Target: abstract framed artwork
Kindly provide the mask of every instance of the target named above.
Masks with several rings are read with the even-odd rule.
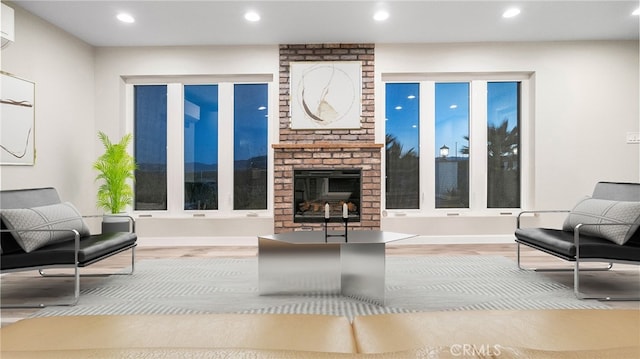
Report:
[[[328,61],[324,62],[290,62],[290,91],[291,129],[359,129],[361,125],[362,64],[358,61]]]
[[[0,73],[0,165],[33,165],[35,160],[34,130],[35,122],[34,113],[35,83],[21,79],[5,73]]]

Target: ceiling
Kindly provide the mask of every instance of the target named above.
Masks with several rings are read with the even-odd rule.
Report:
[[[148,46],[233,45],[318,43],[416,43],[451,42],[537,41],[639,39],[639,17],[630,14],[639,7],[639,1],[552,1],[548,0],[480,1],[405,1],[397,0],[375,1],[270,1],[266,0],[244,1],[105,1],[86,0],[82,1],[12,1],[17,5],[63,29],[94,46]],[[377,22],[371,18],[378,9],[386,9],[391,14],[385,22]],[[118,12],[127,12],[135,17],[135,23],[127,24],[116,21]],[[503,11],[514,6],[521,8],[520,16],[507,19],[502,17]],[[253,23],[244,20],[244,12],[254,10],[260,14],[261,20]]]

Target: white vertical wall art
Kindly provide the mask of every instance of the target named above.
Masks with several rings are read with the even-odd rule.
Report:
[[[291,129],[360,129],[361,121],[362,63],[358,61],[327,61],[325,62],[290,62],[290,87]]]
[[[35,128],[34,114],[35,104],[35,83],[15,77],[5,73],[0,73],[0,165],[33,165],[35,160],[34,132]]]

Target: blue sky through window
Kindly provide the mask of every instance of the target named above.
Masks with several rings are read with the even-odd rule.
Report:
[[[500,126],[506,119],[508,122],[507,130],[510,130],[517,126],[518,122],[518,82],[491,82],[487,84],[488,98],[488,124],[495,127]]]
[[[234,133],[236,137],[234,143],[234,150],[235,160],[246,160],[255,157],[267,155],[268,143],[267,129],[268,123],[268,103],[267,99],[268,95],[268,88],[267,84],[238,84],[234,86]]]
[[[143,164],[166,165],[167,161],[167,152],[166,148],[167,140],[167,85],[139,85],[135,87],[135,147],[134,154],[138,163]]]
[[[461,156],[460,151],[464,146],[469,146],[468,141],[463,137],[469,135],[469,83],[436,83],[435,88],[435,152],[436,156],[440,156],[440,148],[446,145],[449,149],[449,157],[457,157]]]
[[[217,164],[218,160],[218,85],[186,85],[184,88],[184,113],[185,129],[185,163]]]
[[[402,144],[404,153],[414,148],[415,152],[419,152],[419,83],[388,83],[386,86],[386,117],[385,121],[386,127],[386,134],[393,136]]]
[[[449,149],[449,156],[467,156],[460,153],[463,148],[470,146],[464,136],[469,136],[470,106],[470,85],[467,81],[460,83],[435,83],[435,146],[434,150],[435,156],[439,156],[440,148],[446,145]],[[403,146],[404,152],[412,149],[419,150],[419,83],[386,83],[386,134],[396,137]],[[518,82],[488,82],[487,94],[488,124],[497,127],[507,120],[509,131],[518,125]]]

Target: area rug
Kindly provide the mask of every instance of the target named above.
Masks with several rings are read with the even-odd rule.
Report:
[[[73,307],[48,307],[31,315],[36,317],[70,315],[242,313],[290,313],[340,315],[352,318],[357,315],[436,311],[508,309],[606,309],[610,307],[595,301],[581,301],[575,298],[571,289],[532,271],[519,270],[513,261],[499,256],[426,256],[422,257],[387,257],[385,306],[366,303],[336,294],[274,295],[260,296],[258,290],[257,258],[189,258],[145,260],[136,264],[135,274],[131,276],[111,276],[82,288],[79,303]]]

